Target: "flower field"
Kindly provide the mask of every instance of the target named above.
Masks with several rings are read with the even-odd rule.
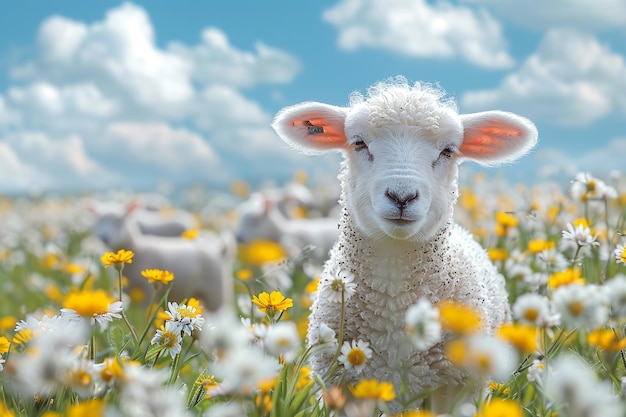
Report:
[[[268,240],[257,240],[240,246],[232,275],[234,282],[232,301],[218,313],[205,310],[196,298],[170,299],[167,290],[177,276],[166,270],[147,269],[141,273],[152,287],[167,289],[162,298],[129,287],[123,270],[139,256],[129,250],[112,251],[92,234],[92,221],[81,198],[0,198],[0,284],[3,297],[0,306],[0,416],[257,416],[285,417],[306,416],[434,416],[426,391],[418,398],[408,398],[402,387],[365,376],[357,382],[330,383],[332,376],[348,368],[358,373],[373,353],[367,341],[346,339],[329,328],[320,330],[320,343],[306,346],[307,316],[317,289],[321,266],[307,262],[306,254]],[[441,340],[443,333],[456,335],[445,348],[447,360],[467,371],[467,383],[449,403],[450,415],[462,417],[531,416],[609,417],[626,415],[626,247],[626,177],[598,178],[581,172],[567,184],[513,185],[479,176],[461,188],[455,211],[456,221],[473,233],[506,278],[512,319],[491,336],[481,331],[482,318],[467,306],[445,301],[434,305],[424,298],[406,312],[406,334],[416,350],[426,350]],[[203,230],[232,229],[237,220],[229,209],[203,212],[194,206]],[[339,275],[323,296],[340,304],[355,292],[350,275]],[[330,349],[334,364],[325,375],[312,373],[306,362],[313,349]],[[403,405],[404,413],[388,408],[392,401]],[[198,231],[187,231],[186,239],[195,239]]]

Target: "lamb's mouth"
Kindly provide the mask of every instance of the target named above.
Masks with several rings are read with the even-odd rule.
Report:
[[[409,219],[402,217],[398,218],[386,218],[386,220],[392,223],[397,226],[406,226],[411,224],[415,222],[415,220],[413,219]]]

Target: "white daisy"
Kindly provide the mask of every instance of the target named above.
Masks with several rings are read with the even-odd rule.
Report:
[[[164,326],[157,330],[155,336],[151,339],[151,344],[156,344],[162,347],[169,352],[173,360],[182,350],[182,336],[183,328],[180,322],[172,321],[166,321]]]
[[[439,309],[435,308],[427,299],[421,298],[417,303],[409,307],[405,316],[405,327],[411,341],[416,348],[421,351],[426,350],[433,346],[441,340],[441,326],[439,318]]]
[[[513,305],[512,308],[513,317],[521,322],[536,326],[542,328],[548,328],[558,324],[559,319],[559,315],[553,311],[550,301],[547,297],[534,293],[527,293],[519,296]]]
[[[594,416],[611,417],[623,416],[626,410],[623,404],[619,402],[619,397],[614,394],[612,384],[604,380],[599,380],[590,366],[573,354],[566,353],[559,356],[551,362],[545,380],[545,394],[559,409],[559,415],[563,414],[572,417]]]
[[[356,285],[354,282],[354,274],[351,272],[341,268],[337,268],[327,276],[323,277],[320,286],[320,296],[334,302],[342,302],[342,293],[344,300],[348,300],[356,291]]]
[[[264,340],[264,347],[269,353],[277,356],[281,355],[286,362],[289,363],[293,362],[297,356],[301,343],[300,338],[295,323],[290,321],[281,322],[271,325],[267,330]]]
[[[606,324],[609,316],[609,311],[608,307],[609,303],[607,292],[594,285],[564,285],[557,288],[553,294],[553,303],[556,310],[561,315],[561,322],[564,327],[568,329],[584,328],[591,330]]]
[[[164,312],[169,316],[169,321],[179,322],[182,327],[182,330],[185,334],[190,335],[194,329],[201,331],[204,323],[204,318],[197,312],[195,307],[183,304],[179,304],[175,302],[168,302],[168,311]]]
[[[626,244],[620,244],[619,246],[618,244],[614,252],[615,258],[617,263],[619,263],[626,264]]]
[[[596,241],[596,236],[592,235],[589,227],[585,227],[581,224],[575,226],[569,222],[566,226],[568,230],[562,231],[562,240],[566,246],[569,242],[576,244],[579,248],[590,246],[599,246],[599,242]]]
[[[341,348],[340,355],[338,358],[339,362],[343,364],[346,369],[354,369],[358,374],[362,371],[366,364],[367,360],[371,358],[373,352],[369,347],[369,342],[361,340],[355,341],[345,341]]]

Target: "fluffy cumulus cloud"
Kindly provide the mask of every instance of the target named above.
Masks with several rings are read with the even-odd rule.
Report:
[[[496,89],[466,92],[461,100],[464,112],[498,108],[515,111],[535,119],[561,125],[577,126],[590,124],[614,112],[626,113],[626,65],[624,57],[612,51],[610,47],[601,43],[594,36],[578,31],[563,29],[555,29],[547,32],[537,51],[528,57],[518,69],[506,76]]]
[[[447,2],[429,2],[425,0],[341,0],[337,5],[325,11],[323,16],[325,20],[336,26],[339,31],[339,46],[352,51],[361,47],[385,48],[407,56],[430,58],[460,58],[480,67],[491,68],[509,68],[515,62],[508,52],[500,23],[484,10],[476,11],[467,7],[457,6]]]
[[[549,1],[541,0],[463,0],[467,3],[486,6],[495,13],[522,26],[538,29],[547,29],[554,26],[562,26],[582,28],[594,30],[623,29],[626,25],[626,3],[622,0],[553,0]]]
[[[300,63],[285,52],[261,43],[252,51],[240,50],[230,44],[225,34],[216,28],[207,28],[200,35],[198,44],[170,43],[163,47],[157,46],[155,30],[145,9],[131,3],[125,3],[108,11],[102,20],[88,24],[61,16],[52,16],[43,21],[38,32],[35,53],[30,59],[10,68],[11,86],[0,93],[0,162],[6,167],[0,180],[6,190],[26,186],[42,188],[70,188],[117,184],[151,186],[161,179],[184,182],[224,179],[236,175],[235,170],[223,161],[224,155],[233,156],[235,148],[246,150],[236,154],[235,164],[262,166],[258,160],[267,160],[271,171],[281,167],[285,173],[296,165],[294,152],[286,152],[270,129],[271,116],[241,90],[261,84],[285,83],[291,81],[300,69]]]

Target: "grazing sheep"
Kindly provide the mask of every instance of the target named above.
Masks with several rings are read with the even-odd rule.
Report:
[[[113,250],[125,249],[133,251],[135,255],[132,263],[125,266],[123,271],[131,286],[141,288],[149,295],[153,287],[141,274],[142,270],[151,269],[168,270],[174,274],[169,299],[178,302],[186,298],[197,297],[206,309],[214,312],[232,301],[232,282],[233,266],[236,253],[236,242],[231,232],[225,231],[217,235],[201,235],[195,239],[186,239],[178,236],[174,237],[143,234],[136,219],[132,214],[136,206],[130,205],[124,216],[106,217],[107,225],[100,227],[96,223],[96,230],[103,231],[102,240]]]
[[[95,215],[94,227],[93,230],[95,235],[107,244],[105,240],[110,234],[107,228],[116,226],[123,217],[132,217],[137,223],[142,233],[152,235],[173,237],[174,236],[180,236],[184,232],[198,227],[198,222],[191,213],[183,210],[162,207],[159,209],[154,209],[134,201],[125,204],[116,202],[112,203],[105,203],[88,201],[87,209]],[[132,210],[127,209],[132,206]]]
[[[276,204],[262,193],[253,193],[247,201],[238,207],[238,221],[235,233],[236,238],[239,243],[246,243],[258,239],[270,240],[280,244],[295,255],[297,255],[308,246],[312,250],[306,255],[315,263],[322,265],[329,255],[329,251],[334,244],[338,237],[337,219],[324,217],[320,218],[287,218]]]
[[[514,114],[498,111],[458,115],[455,103],[437,87],[418,83],[411,85],[401,76],[372,86],[366,95],[353,94],[349,108],[314,102],[307,102],[282,109],[276,116],[272,126],[282,139],[301,152],[311,154],[340,150],[344,157],[339,177],[342,186],[339,237],[324,268],[317,294],[329,294],[331,281],[347,276],[353,277],[354,293],[345,301],[344,341],[369,341],[373,354],[359,375],[352,369],[344,371],[347,381],[368,377],[393,382],[398,393],[404,377],[411,395],[431,387],[446,386],[438,395],[454,391],[464,380],[464,374],[450,364],[443,352],[443,346],[450,335],[445,335],[441,342],[426,351],[420,351],[410,344],[405,329],[405,312],[423,296],[435,304],[447,298],[473,307],[481,313],[485,331],[492,334],[499,325],[510,318],[510,310],[503,278],[490,261],[484,249],[463,229],[454,223],[452,214],[458,191],[457,179],[459,162],[469,160],[488,166],[511,162],[529,151],[537,143],[537,130],[532,122]],[[311,346],[319,341],[320,326],[324,323],[339,333],[342,304],[331,297],[318,296],[311,309],[307,341]],[[311,367],[322,375],[328,369],[334,352],[313,350],[311,356]]]

